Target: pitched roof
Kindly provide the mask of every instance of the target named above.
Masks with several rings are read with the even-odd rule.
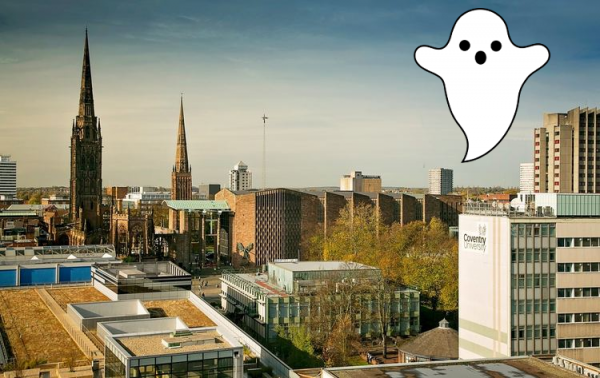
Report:
[[[404,344],[399,348],[401,351],[416,355],[430,357],[454,359],[458,359],[458,331],[448,327],[448,323],[445,319],[440,322],[440,327],[430,330],[419,335],[414,339]]]

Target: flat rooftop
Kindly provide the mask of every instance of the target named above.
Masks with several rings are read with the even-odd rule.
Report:
[[[512,378],[521,377],[549,377],[568,378],[581,376],[538,359],[530,357],[518,357],[494,360],[490,359],[481,360],[447,361],[435,363],[430,362],[401,364],[379,365],[372,365],[361,367],[334,368],[324,369],[323,377],[348,378],[382,378],[386,377],[395,378],[426,378],[443,376],[445,378],[486,378],[491,377],[495,378],[502,377]]]
[[[315,271],[332,271],[364,269],[375,269],[377,268],[358,263],[343,261],[292,261],[288,262],[274,260],[274,262],[269,264],[294,272]]]
[[[191,332],[191,336],[185,336],[172,338],[170,333],[125,337],[121,337],[116,339],[118,343],[122,346],[133,356],[167,355],[200,351],[227,349],[233,347],[214,329],[209,331],[203,331]],[[167,348],[163,343],[163,339],[171,342],[176,341],[180,341],[182,345],[176,348]],[[194,344],[194,340],[201,340],[199,344]],[[192,343],[186,345],[186,341]]]
[[[205,314],[187,299],[182,299],[178,300],[166,300],[144,301],[143,304],[148,311],[149,311],[152,318],[179,317],[187,326],[191,328],[216,326],[216,324]]]

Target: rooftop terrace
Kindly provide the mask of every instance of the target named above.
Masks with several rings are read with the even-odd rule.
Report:
[[[233,346],[225,341],[219,333],[215,330],[209,330],[207,331],[199,331],[191,332],[190,336],[172,337],[170,333],[125,337],[120,337],[116,338],[119,344],[125,348],[132,356],[140,356],[167,355],[175,353],[186,353],[200,351],[224,349],[230,348]],[[167,348],[166,343],[177,344],[181,345],[174,348]]]

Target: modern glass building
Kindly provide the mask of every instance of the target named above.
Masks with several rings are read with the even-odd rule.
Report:
[[[315,325],[319,316],[330,306],[342,305],[344,298],[343,291],[352,291],[354,311],[353,320],[356,332],[367,339],[381,333],[381,323],[378,311],[380,304],[385,307],[386,315],[385,319],[389,335],[411,335],[420,332],[419,315],[419,292],[408,288],[400,288],[382,291],[370,290],[381,284],[381,273],[379,269],[359,264],[336,261],[299,262],[295,260],[280,260],[268,264],[268,272],[257,274],[223,274],[221,300],[222,308],[261,338],[267,341],[275,340],[278,328],[308,324]],[[355,284],[359,289],[355,290],[349,289]]]
[[[168,299],[187,298],[188,294],[191,289],[191,275],[170,261],[130,264],[94,264],[91,269],[93,286],[112,300],[135,299]]]
[[[222,332],[216,327],[210,327],[198,329],[189,329],[183,324],[184,328],[168,331],[160,327],[150,332],[108,334],[104,336],[105,352],[105,377],[129,378],[148,377],[208,377],[243,378],[243,346],[235,338]],[[148,323],[153,329],[157,324],[155,318],[133,322],[128,326],[122,321],[120,328],[143,329],[143,323]]]

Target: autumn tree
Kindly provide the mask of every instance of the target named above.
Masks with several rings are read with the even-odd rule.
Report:
[[[345,366],[349,365],[349,358],[356,354],[357,349],[360,348],[360,339],[354,328],[351,315],[347,313],[341,313],[336,318],[332,329],[323,348],[323,358],[326,365],[330,367],[339,366]]]

